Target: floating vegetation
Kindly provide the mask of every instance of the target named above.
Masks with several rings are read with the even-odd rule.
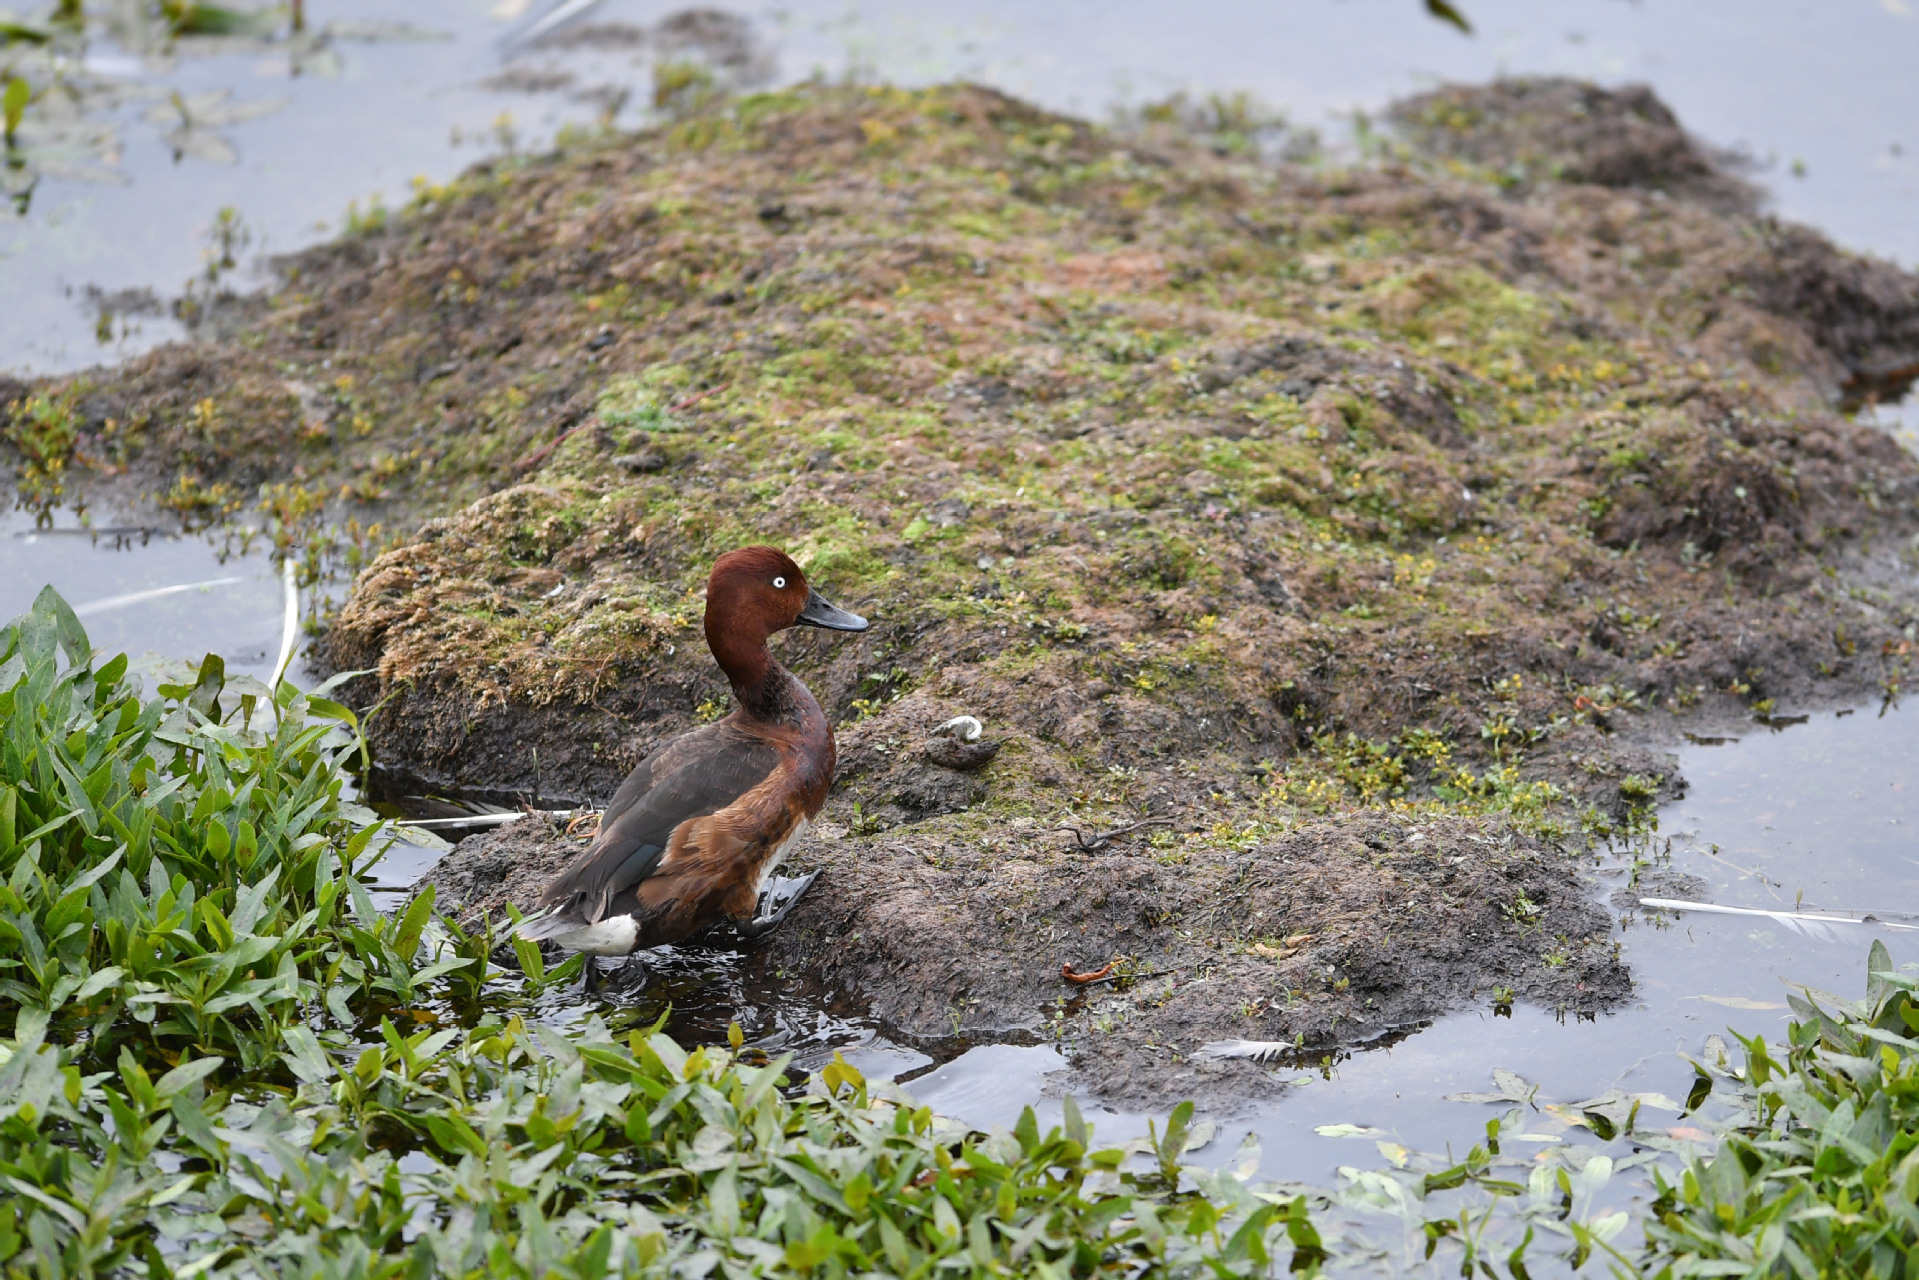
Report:
[[[4,168],[0,168],[0,193],[23,215],[41,179],[120,184],[124,139],[112,116],[125,106],[146,102],[145,121],[165,127],[164,137],[177,162],[189,158],[228,164],[238,162],[238,148],[222,130],[287,106],[287,98],[234,101],[229,90],[184,94],[87,70],[87,54],[102,38],[157,72],[182,54],[272,53],[283,59],[290,75],[338,75],[343,65],[334,45],[341,42],[440,39],[443,35],[399,22],[357,23],[335,22],[309,29],[299,0],[293,6],[235,7],[184,0],[164,0],[156,5],[114,0],[92,6],[62,0],[52,12],[24,20],[0,10],[0,124],[4,124]]]
[[[231,142],[218,131],[223,128],[273,112],[287,105],[288,99],[233,101],[229,90],[218,90],[204,93],[183,95],[176,91],[146,111],[144,118],[151,122],[174,125],[165,136],[176,161],[188,156],[225,164],[237,163],[240,156]]]

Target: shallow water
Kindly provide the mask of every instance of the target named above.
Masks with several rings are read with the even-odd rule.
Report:
[[[204,268],[218,210],[232,207],[251,238],[235,256],[243,264],[336,234],[350,205],[401,204],[416,176],[440,182],[488,153],[545,145],[562,125],[608,118],[627,128],[643,121],[655,55],[717,60],[735,80],[767,83],[853,72],[911,84],[965,76],[1093,117],[1179,92],[1249,91],[1305,127],[1339,135],[1356,107],[1370,109],[1439,79],[1483,80],[1501,73],[1649,81],[1707,142],[1749,152],[1784,215],[1814,223],[1849,246],[1919,263],[1919,76],[1919,8],[1905,0],[1469,0],[1461,5],[1478,27],[1471,38],[1423,16],[1418,0],[1192,0],[1175,10],[1146,0],[1059,0],[1041,7],[1012,0],[760,0],[727,8],[752,23],[749,37],[721,23],[669,23],[683,5],[645,0],[597,0],[543,43],[515,42],[558,5],[531,0],[311,0],[312,26],[344,33],[302,61],[277,44],[217,51],[185,41],[173,53],[134,57],[125,46],[98,39],[77,74],[98,104],[88,121],[108,128],[81,164],[100,181],[44,177],[23,217],[0,214],[0,369],[62,371],[124,356],[179,335],[169,305]],[[171,93],[208,116],[266,113],[206,129],[184,155]],[[399,16],[417,38],[360,39]]]
[[[221,654],[229,671],[269,679],[283,639],[284,596],[280,575],[270,559],[261,555],[224,557],[206,538],[99,520],[97,530],[85,530],[65,513],[52,529],[37,529],[32,518],[16,512],[0,518],[0,617],[9,619],[27,611],[43,586],[52,583],[79,615],[96,647],[111,653],[124,651],[133,659],[198,659],[209,651]]]

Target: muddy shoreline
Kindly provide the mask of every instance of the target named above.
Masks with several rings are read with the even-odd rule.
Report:
[[[1211,1039],[1293,1040],[1299,1061],[1497,994],[1588,1016],[1631,992],[1584,868],[1588,841],[1631,832],[1682,785],[1663,747],[1691,734],[1898,691],[1918,632],[1919,467],[1886,435],[1846,415],[1919,367],[1919,279],[1776,220],[1646,92],[1535,81],[1439,90],[1394,108],[1400,141],[1364,164],[1261,160],[1170,116],[1104,131],[968,85],[918,91],[811,88],[695,105],[661,129],[480,168],[383,223],[283,262],[276,290],[220,303],[200,339],[77,378],[0,388],[20,498],[140,502],[194,525],[246,514],[310,567],[366,565],[319,647],[326,667],[369,672],[346,688],[391,779],[450,792],[599,800],[663,738],[724,713],[728,696],[699,639],[700,585],[714,554],[747,541],[786,545],[831,596],[876,621],[860,638],[785,637],[776,647],[840,725],[842,772],[807,860],[828,872],[794,921],[754,954],[918,1037],[1012,1030],[1061,1038],[1084,1088],[1134,1104],[1272,1088],[1271,1070],[1194,1056]],[[491,910],[571,848],[529,829],[468,842],[435,876],[447,898]],[[933,726],[974,714],[1001,750],[971,770],[929,756]],[[1113,961],[1126,981],[1067,991],[1058,971]],[[1088,853],[1058,829],[1104,830],[1155,823]]]
[[[782,928],[749,949],[749,965],[803,977],[822,999],[854,998],[886,1029],[908,1041],[1016,1036],[1058,1040],[1073,1064],[1060,1086],[1123,1108],[1156,1109],[1193,1097],[1216,1109],[1282,1090],[1273,1065],[1207,1058],[1203,1045],[1229,1039],[1284,1042],[1274,1061],[1296,1073],[1339,1049],[1391,1036],[1464,1005],[1524,1002],[1590,1018],[1630,996],[1630,974],[1608,935],[1609,918],[1560,850],[1528,838],[1498,820],[1356,818],[1318,823],[1245,849],[1179,848],[1170,854],[1130,839],[1087,853],[1059,834],[1014,830],[996,839],[969,838],[935,821],[876,839],[855,839],[830,824],[803,859],[825,873]],[[463,842],[427,877],[440,907],[468,920],[533,909],[540,887],[586,843],[534,818]],[[1061,974],[1098,972],[1111,963],[1111,981],[1079,986]]]

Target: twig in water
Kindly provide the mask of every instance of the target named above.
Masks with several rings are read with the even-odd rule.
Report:
[[[549,810],[529,809],[499,812],[475,813],[463,816],[409,820],[400,820],[405,826],[432,829],[446,827],[485,826],[499,826],[519,821],[529,816],[535,816],[556,819],[570,819],[576,817],[576,811],[563,809]]]
[[[1791,931],[1820,939],[1833,939],[1839,935],[1830,926],[1839,925],[1875,925],[1892,930],[1916,930],[1919,926],[1883,918],[1888,915],[1911,917],[1908,913],[1849,913],[1774,911],[1684,900],[1643,897],[1638,899],[1638,906],[1654,909],[1770,918]]]
[[[242,576],[227,576],[219,578],[160,587],[91,601],[74,607],[74,615],[83,617],[186,592],[236,584],[246,581]]]
[[[1075,837],[1079,851],[1092,852],[1105,848],[1113,839],[1147,827],[1173,825],[1174,820],[1170,818],[1150,818],[1103,832],[1094,833],[1090,838],[1079,828],[1065,824],[1059,825],[1056,830],[1071,832]]]

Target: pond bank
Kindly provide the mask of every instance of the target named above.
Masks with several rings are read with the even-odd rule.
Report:
[[[698,640],[698,586],[714,553],[747,540],[786,544],[827,591],[878,622],[850,645],[789,638],[782,653],[842,723],[843,779],[811,857],[830,873],[771,953],[916,1028],[1030,1026],[1059,992],[1058,964],[1168,963],[1225,980],[1181,995],[1162,978],[1061,1011],[1090,1082],[1124,1093],[1149,1055],[1178,1070],[1204,1040],[1297,1035],[1304,1046],[1349,1042],[1495,988],[1575,1009],[1604,1007],[1626,988],[1573,856],[1582,833],[1630,827],[1678,784],[1657,746],[1687,729],[1898,687],[1910,650],[1914,464],[1889,438],[1836,412],[1845,398],[1888,392],[1919,353],[1919,284],[1759,215],[1650,98],[1549,84],[1432,94],[1399,110],[1414,145],[1351,169],[1272,167],[1168,120],[1118,136],[969,87],[912,92],[822,89],[698,104],[667,129],[477,171],[391,220],[289,261],[278,292],[213,308],[205,342],[161,350],[122,369],[8,394],[25,486],[108,481],[195,521],[257,505],[291,543],[326,523],[444,513],[367,570],[325,641],[337,669],[375,669],[356,691],[383,762],[439,785],[600,797],[661,737],[724,712],[724,688]],[[925,759],[930,728],[964,711],[1005,745],[972,773]],[[1151,816],[1168,823],[1083,857],[1053,828],[1111,829]],[[1421,891],[1460,908],[1409,914]],[[1443,856],[1401,852],[1417,828]]]

